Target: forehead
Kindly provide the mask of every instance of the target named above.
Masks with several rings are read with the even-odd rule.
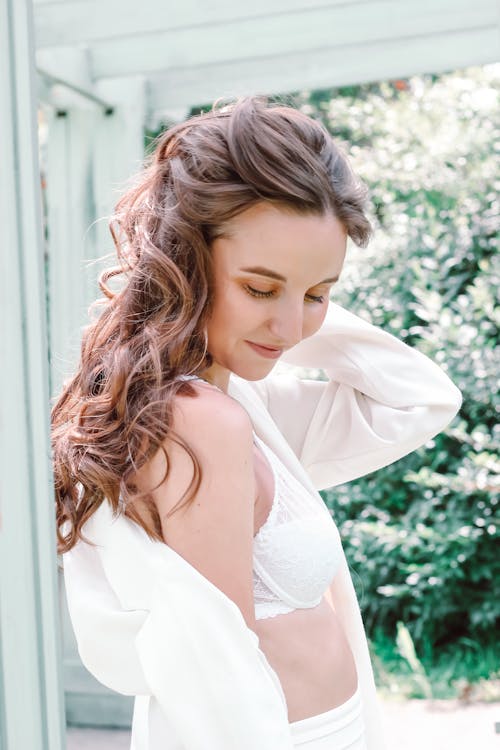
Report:
[[[243,266],[263,266],[279,273],[289,279],[310,280],[316,284],[320,279],[338,275],[342,267],[346,246],[346,232],[340,221],[330,213],[322,215],[302,214],[269,204],[261,203],[246,210],[226,223],[222,229],[222,235],[213,242],[214,259],[217,269],[232,272]]]

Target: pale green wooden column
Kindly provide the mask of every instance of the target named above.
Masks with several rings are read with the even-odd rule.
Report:
[[[34,60],[31,1],[27,0],[0,0],[0,110],[2,114],[2,136],[0,140],[0,280],[0,399],[0,491],[1,513],[0,550],[0,737],[3,750],[60,750],[65,747],[64,708],[61,682],[60,633],[57,600],[55,538],[49,440],[47,341],[46,331],[44,270],[34,77]]]
[[[92,197],[95,223],[92,230],[93,245],[86,245],[89,252],[93,248],[95,264],[87,266],[85,275],[81,274],[81,278],[87,286],[82,290],[88,305],[102,293],[98,290],[97,279],[100,269],[116,263],[116,253],[108,226],[108,219],[129,177],[141,168],[144,156],[145,88],[143,78],[131,77],[127,79],[101,82],[94,92],[104,100],[113,104],[112,109],[95,108],[95,118],[92,131],[91,151]],[[63,661],[67,722],[81,725],[130,727],[133,708],[132,698],[114,693],[94,679],[83,666],[78,655],[63,590],[61,585],[61,610],[63,614],[63,638],[64,648]],[[49,185],[51,165],[58,160],[55,150],[49,165]],[[55,314],[56,318],[64,313],[61,306]],[[49,139],[55,144],[55,138],[49,131]],[[69,118],[74,117],[74,110],[69,110]],[[112,255],[106,260],[97,260],[106,255]],[[87,251],[86,261],[93,260]],[[88,143],[84,139],[82,148]]]
[[[83,97],[75,97],[68,88],[67,96],[59,95],[57,105],[51,101],[46,109],[48,131],[47,154],[47,185],[50,315],[49,323],[51,358],[51,396],[59,393],[63,382],[75,369],[79,356],[82,327],[89,323],[88,308],[97,297],[102,296],[96,281],[101,269],[116,263],[116,253],[108,226],[108,218],[129,177],[141,168],[144,155],[145,88],[142,77],[131,77],[118,80],[101,82],[97,89],[92,89],[82,61],[76,55],[71,72],[82,88],[103,96],[103,100],[113,104],[107,109]],[[62,70],[58,74],[62,77],[66,71]]]
[[[96,258],[110,257],[99,261],[95,267],[95,278],[102,269],[117,263],[116,252],[109,229],[109,219],[119,198],[126,188],[129,179],[142,169],[144,157],[144,124],[146,117],[146,87],[144,79],[138,75],[117,79],[100,81],[96,87],[97,94],[107,101],[113,102],[113,112],[99,119],[96,125],[93,161],[93,191],[97,221],[95,225],[95,242]],[[90,294],[102,296],[95,282],[89,290]]]
[[[63,383],[75,369],[79,358],[82,326],[87,323],[87,311],[90,301],[87,291],[89,284],[88,279],[92,272],[87,266],[88,259],[94,257],[94,203],[92,191],[92,148],[96,124],[99,114],[92,108],[81,108],[73,106],[62,110],[47,109],[47,159],[46,190],[48,229],[49,323],[51,396],[59,393]]]
[[[48,93],[46,98],[48,131],[47,160],[48,250],[49,256],[51,387],[53,397],[60,392],[63,381],[74,371],[78,359],[82,328],[89,323],[87,308],[100,294],[96,278],[102,268],[116,263],[116,254],[108,226],[108,218],[128,178],[141,167],[144,155],[145,88],[143,79],[139,77],[104,82],[96,89],[92,89],[83,60],[69,55],[65,69],[58,70],[53,60],[50,70],[63,80],[65,73],[84,90],[99,96],[111,106],[103,107],[94,99],[74,96],[69,88],[65,94],[63,85],[55,98]],[[97,682],[81,663],[66,604],[63,576],[60,572],[60,606],[63,636],[63,676],[68,724],[130,727],[134,701],[130,698],[119,695]],[[99,259],[108,254],[113,256],[104,261]]]

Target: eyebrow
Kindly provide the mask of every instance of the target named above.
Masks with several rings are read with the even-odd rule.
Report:
[[[285,282],[288,280],[284,276],[270,269],[261,266],[252,267],[240,268],[240,271],[254,274],[268,277],[280,281]],[[315,286],[322,284],[338,282],[339,276],[335,276],[323,280],[314,285]]]

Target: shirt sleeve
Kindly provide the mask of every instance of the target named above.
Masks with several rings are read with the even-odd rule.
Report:
[[[151,542],[142,530],[123,517],[112,520],[104,503],[86,524],[85,535],[94,545],[81,541],[63,556],[65,585],[70,617],[83,664],[101,683],[122,694],[152,697],[158,703],[169,733],[185,750],[219,750],[225,746],[245,750],[293,750],[285,697],[278,678],[260,649],[258,635],[248,628],[237,605],[185,560],[165,545]],[[150,727],[140,727],[147,737]]]
[[[268,377],[254,385],[273,419],[309,474],[318,489],[324,489],[352,480],[393,462],[416,449],[445,428],[458,411],[462,401],[460,392],[441,368],[420,352],[334,303],[330,302],[324,323],[316,334],[304,340],[284,354],[281,361],[295,366],[322,369],[327,377],[326,381],[302,379],[287,373]]]

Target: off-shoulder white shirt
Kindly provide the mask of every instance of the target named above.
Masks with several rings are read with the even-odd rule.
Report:
[[[140,527],[125,517],[113,518],[109,505],[105,502],[85,525],[84,534],[98,546],[79,542],[63,559],[69,610],[82,661],[100,682],[121,693],[136,696],[131,750],[292,750],[285,697],[278,678],[259,646],[259,638],[247,625],[237,605],[166,544],[151,541]],[[292,365],[323,370],[328,380],[304,380],[291,373],[272,375],[256,383],[231,375],[228,392],[246,408],[256,433],[306,489],[317,490],[341,484],[385,466],[416,449],[446,427],[461,406],[461,393],[435,363],[389,334],[331,302],[321,330],[286,353],[281,360]],[[384,744],[366,636],[344,552],[330,587],[333,604],[353,652],[363,701],[368,750],[383,750]]]

